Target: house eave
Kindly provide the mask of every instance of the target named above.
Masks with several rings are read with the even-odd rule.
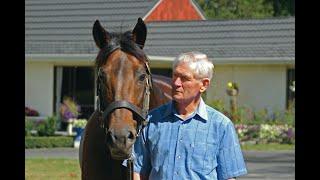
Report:
[[[268,65],[272,64],[277,65],[294,65],[295,63],[295,58],[293,57],[240,57],[242,58],[236,57],[238,58],[214,58],[210,60],[212,60],[214,64],[222,64],[226,65],[228,64],[232,64],[255,65],[264,64]]]
[[[238,57],[234,58],[217,58],[209,59],[216,65],[287,65],[294,66],[295,64],[295,58],[293,57],[241,57],[242,58]],[[167,68],[172,66],[172,63],[175,57],[154,56],[148,56],[151,61],[151,67],[165,67]]]
[[[34,62],[39,63],[49,63],[57,65],[93,65],[95,60],[96,56],[95,54],[26,54],[25,57],[25,62],[32,63]]]
[[[50,63],[58,65],[93,65],[97,54],[25,54],[25,62],[33,62]],[[209,59],[216,65],[273,65],[295,65],[295,57],[244,57],[226,58],[222,58],[216,57],[218,58]],[[166,68],[170,68],[175,57],[159,56],[153,56],[149,56],[150,62],[151,67]]]

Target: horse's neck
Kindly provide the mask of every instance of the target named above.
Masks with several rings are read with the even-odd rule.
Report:
[[[156,75],[153,76],[152,87],[153,87],[151,92],[150,95],[150,107],[149,109],[151,110],[171,100],[172,100],[171,92],[172,88],[171,83],[169,83],[170,79],[162,76]]]

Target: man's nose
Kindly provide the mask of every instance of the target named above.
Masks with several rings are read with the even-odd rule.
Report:
[[[180,77],[175,78],[173,80],[173,84],[176,86],[181,86],[182,82]]]

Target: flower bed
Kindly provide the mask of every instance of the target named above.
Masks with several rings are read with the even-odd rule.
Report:
[[[237,124],[236,123],[235,128],[238,134],[239,139],[241,143],[249,142],[253,142],[257,144],[260,143],[273,143],[290,144],[294,144],[295,142],[295,127],[286,124],[284,125],[271,125],[269,124],[253,125]]]
[[[39,112],[36,110],[29,107],[25,107],[25,116],[39,116]]]

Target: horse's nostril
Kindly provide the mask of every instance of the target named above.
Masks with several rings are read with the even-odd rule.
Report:
[[[133,140],[135,139],[135,136],[133,132],[131,131],[129,131],[128,136],[127,135],[128,139]]]
[[[115,136],[113,132],[109,130],[107,133],[107,137],[111,139],[112,141],[117,140],[117,136]]]

